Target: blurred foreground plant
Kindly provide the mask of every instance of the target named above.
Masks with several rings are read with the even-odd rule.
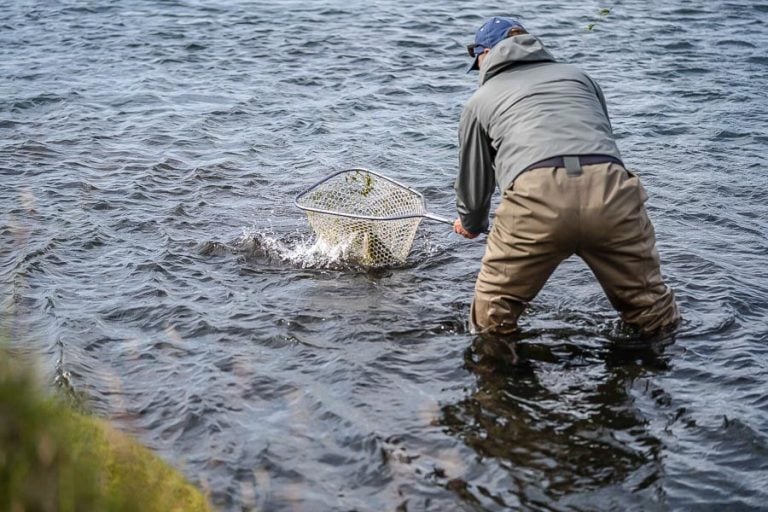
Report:
[[[38,384],[32,372],[9,355],[8,351],[0,347],[0,510],[12,512],[43,511],[210,511],[208,500],[181,475],[132,439],[111,427],[104,421],[75,412],[60,401],[45,394]]]

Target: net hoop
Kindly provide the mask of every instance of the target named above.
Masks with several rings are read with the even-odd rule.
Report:
[[[417,218],[423,218],[427,212],[426,203],[423,195],[416,190],[402,183],[374,171],[363,168],[352,168],[341,170],[333,173],[316,182],[296,196],[294,200],[295,206],[302,210],[317,213],[356,219],[376,221],[392,221]],[[421,203],[422,213],[407,214],[394,216],[375,216],[352,214],[336,211],[312,207],[301,203],[303,198],[319,186],[339,175],[356,171],[369,174],[402,188],[408,191],[418,197]]]

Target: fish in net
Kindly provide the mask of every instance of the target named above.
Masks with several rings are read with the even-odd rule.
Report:
[[[320,241],[334,247],[341,246],[345,248],[345,257],[367,267],[386,267],[404,263],[409,253],[419,225],[423,218],[453,225],[451,220],[433,214],[427,211],[425,200],[421,193],[378,173],[364,169],[356,168],[337,172],[319,181],[296,197],[295,204],[306,213],[310,225]]]

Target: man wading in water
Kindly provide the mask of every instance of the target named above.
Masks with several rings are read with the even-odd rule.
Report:
[[[459,168],[455,186],[458,215],[453,230],[469,239],[487,230],[490,204],[496,183],[503,194],[489,234],[469,319],[475,334],[508,334],[516,331],[518,318],[561,261],[575,253],[584,260],[596,276],[614,308],[618,310],[625,323],[647,335],[675,327],[681,318],[671,289],[663,283],[653,227],[643,204],[648,198],[638,178],[624,168],[614,137],[601,88],[587,75],[572,65],[556,62],[537,37],[530,35],[516,20],[494,17],[482,24],[468,50],[473,60],[469,70],[479,69],[480,86],[464,107],[459,126],[460,145]]]

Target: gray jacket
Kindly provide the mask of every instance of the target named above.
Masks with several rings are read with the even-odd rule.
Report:
[[[554,156],[599,154],[621,157],[614,139],[602,90],[588,75],[574,66],[556,62],[537,37],[524,34],[505,39],[493,48],[480,72],[480,87],[466,103],[459,125],[459,170],[455,185],[457,208],[463,226],[468,232],[477,233],[487,230],[490,205],[495,186],[504,191],[513,183],[514,179],[530,165]]]

